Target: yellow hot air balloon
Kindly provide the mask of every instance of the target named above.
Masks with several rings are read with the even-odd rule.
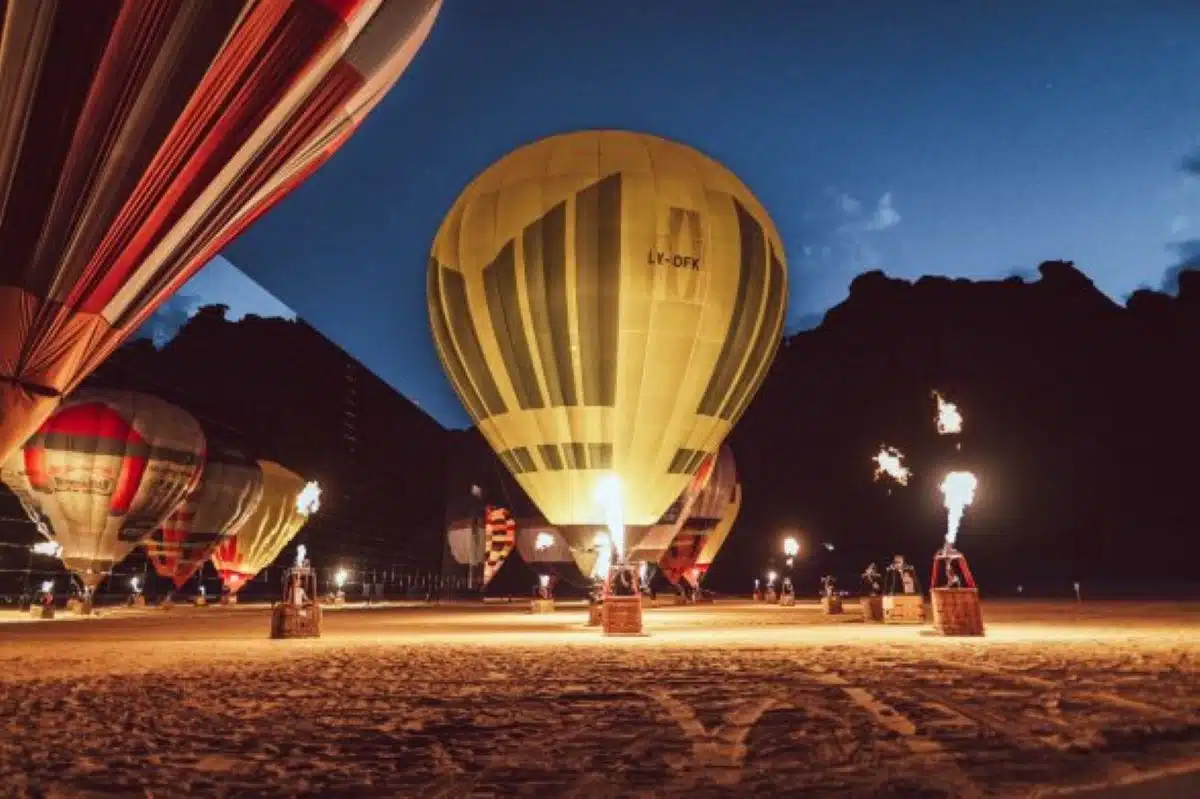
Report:
[[[618,131],[588,131],[550,137],[519,149],[487,169],[466,188],[450,210],[433,243],[428,274],[428,304],[436,347],[451,383],[484,436],[540,509],[576,548],[589,545],[605,516],[597,493],[616,478],[622,522],[631,527],[625,545],[630,549],[683,491],[706,456],[714,454],[761,384],[780,341],[788,291],[783,243],[765,210],[740,180],[714,160],[682,144],[649,135]]]
[[[319,490],[314,482],[306,484],[302,477],[274,462],[259,459],[258,464],[262,471],[262,497],[254,511],[236,534],[222,541],[212,555],[211,559],[229,593],[234,595],[251,579],[274,561],[307,521],[310,515],[319,509]]]

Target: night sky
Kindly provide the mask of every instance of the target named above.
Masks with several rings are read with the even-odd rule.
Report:
[[[1032,270],[1044,259],[1072,259],[1116,300],[1143,285],[1157,287],[1178,257],[1174,246],[1200,231],[1200,181],[1185,178],[1180,162],[1200,141],[1200,4],[1192,0],[1012,0],[1003,3],[759,0],[448,0],[429,41],[390,96],[332,162],[226,251],[227,258],[377,373],[449,427],[469,424],[434,354],[424,306],[425,255],[442,216],[471,177],[517,146],[556,132],[599,126],[656,133],[698,147],[733,169],[765,203],[785,240],[793,283],[788,325],[794,330],[815,325],[824,310],[843,299],[852,276],[873,267],[904,278],[932,274],[990,278]],[[202,272],[203,294],[230,304],[251,302],[228,269],[221,278]]]

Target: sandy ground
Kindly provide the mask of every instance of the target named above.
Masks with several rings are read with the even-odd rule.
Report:
[[[824,617],[813,603],[790,608],[739,603],[648,610],[645,638],[607,639],[585,626],[579,606],[536,617],[514,606],[342,608],[327,613],[321,640],[268,641],[268,611],[261,607],[118,611],[96,618],[31,622],[0,614],[0,795],[268,796],[301,794],[411,796],[883,796],[906,797],[1039,796],[1200,797],[1200,604],[991,602],[984,605],[989,636],[973,640],[939,638],[927,628],[862,624],[853,603],[843,617]]]

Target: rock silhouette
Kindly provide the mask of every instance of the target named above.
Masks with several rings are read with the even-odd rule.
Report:
[[[1181,271],[1178,297],[1142,290],[1123,307],[1106,297],[1071,262],[1043,262],[1038,280],[969,281],[927,277],[912,283],[873,272],[856,277],[847,300],[829,312],[820,328],[787,339],[758,398],[730,436],[744,481],[746,502],[726,555],[713,566],[714,581],[773,554],[784,529],[793,525],[810,532],[810,553],[829,540],[837,548],[812,555],[848,572],[856,565],[902,552],[923,564],[940,542],[946,523],[937,484],[953,467],[973,470],[981,481],[974,505],[968,510],[959,540],[981,583],[998,591],[1074,580],[1140,584],[1189,579],[1197,551],[1193,490],[1200,439],[1200,386],[1193,374],[1200,363],[1200,272]],[[915,473],[909,487],[891,489],[872,481],[871,457],[883,441],[902,449]],[[933,388],[958,404],[966,420],[960,443],[935,432]]]

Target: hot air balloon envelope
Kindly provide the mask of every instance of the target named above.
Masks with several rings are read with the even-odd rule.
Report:
[[[659,561],[660,570],[673,585],[683,579],[696,583],[706,570],[725,541],[740,508],[740,492],[734,458],[729,445],[723,445],[715,462],[710,480],[692,504],[688,518],[684,520],[674,540]]]
[[[191,0],[69,0],[65,2],[17,0],[0,4],[0,321],[0,460],[22,443],[74,387],[167,298],[237,235],[326,161],[347,139],[405,69],[432,26],[441,0]]]
[[[236,534],[251,517],[262,498],[263,490],[262,472],[257,462],[238,449],[210,442],[204,469],[199,481],[187,498],[143,544],[146,554],[159,576],[172,580],[176,588],[181,588],[204,563],[222,540]]]
[[[200,478],[205,451],[205,439],[199,423],[188,412],[150,395],[121,391],[82,391],[70,396],[23,447],[8,458],[2,470],[3,481],[17,494],[26,508],[35,510],[62,548],[61,560],[91,590],[145,537],[155,529],[181,504]]]
[[[737,177],[712,159],[684,145],[648,135],[617,131],[589,131],[550,137],[514,151],[478,176],[451,207],[433,243],[428,272],[428,304],[435,345],[450,381],[484,436],[548,520],[562,529],[607,522],[596,489],[614,474],[622,487],[621,517],[632,529],[653,526],[687,485],[707,454],[715,453],[761,383],[780,340],[787,296],[787,276],[782,242],[766,211]],[[638,533],[630,531],[628,548],[636,547]]]
[[[263,569],[272,563],[300,530],[309,518],[298,502],[306,486],[304,478],[272,461],[258,460],[262,475],[262,498],[255,509],[237,533],[225,539],[218,545],[211,558],[227,590],[234,594]]]

